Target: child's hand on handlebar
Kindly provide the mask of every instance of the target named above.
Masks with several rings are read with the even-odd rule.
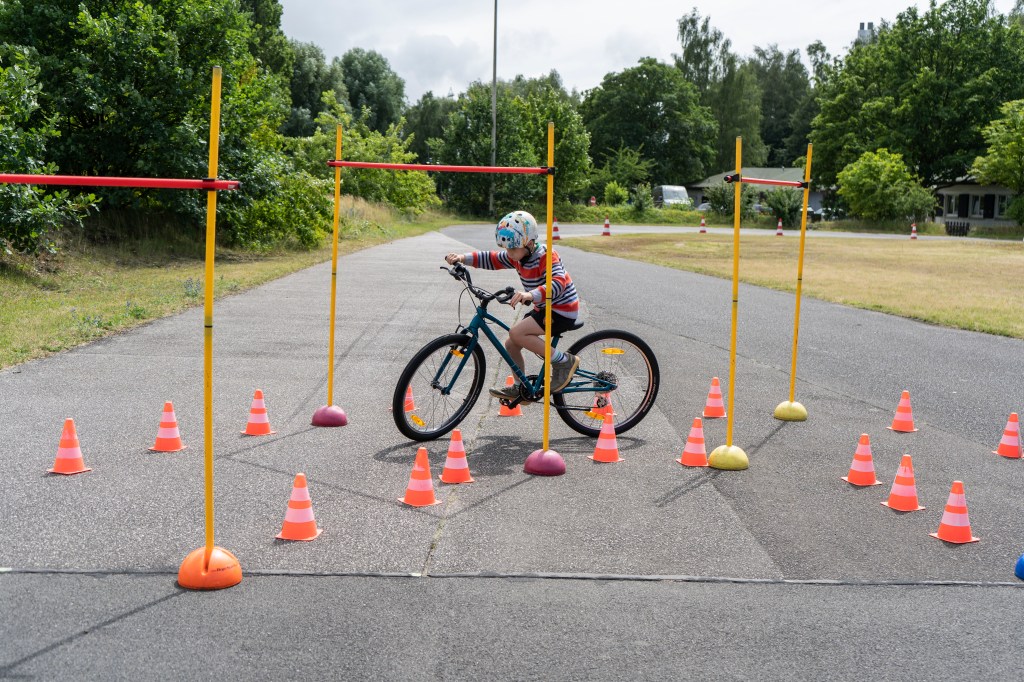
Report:
[[[509,304],[513,307],[520,303],[527,305],[532,305],[533,301],[533,296],[525,291],[516,291],[509,300]]]
[[[445,258],[446,262],[450,265],[458,263],[463,263],[465,259],[465,255],[456,253],[449,253]]]

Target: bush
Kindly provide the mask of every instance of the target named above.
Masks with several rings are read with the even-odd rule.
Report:
[[[604,204],[607,206],[618,206],[626,202],[629,197],[628,191],[615,181],[610,181],[605,185],[604,192]]]
[[[704,192],[705,199],[711,206],[713,212],[725,216],[732,216],[734,211],[735,184],[722,182],[718,185],[706,188]],[[742,187],[741,200],[741,217],[751,217],[753,213],[754,193],[745,183]]]
[[[280,247],[297,247],[312,249],[320,245],[333,223],[333,211],[331,195],[333,183],[325,179],[316,179],[303,172],[285,175],[278,179],[276,188],[264,198],[257,199],[240,211],[234,223],[235,229],[227,241],[259,251],[265,251]]]
[[[631,194],[632,206],[635,213],[641,214],[653,207],[653,199],[651,187],[650,183],[638,183]]]
[[[846,166],[838,175],[839,187],[838,193],[845,200],[853,214],[869,220],[891,220],[906,218],[922,221],[930,215],[935,203],[932,195],[909,170],[900,155],[883,148],[873,152],[866,152],[856,161]]]
[[[803,192],[795,189],[781,188],[766,193],[763,203],[769,207],[774,218],[781,218],[784,225],[788,227],[798,227],[803,207]]]
[[[1007,215],[1019,225],[1024,226],[1024,195],[1015,197],[1007,208]]]

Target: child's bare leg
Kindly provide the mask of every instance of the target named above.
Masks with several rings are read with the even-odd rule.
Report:
[[[543,357],[545,344],[544,331],[534,319],[527,317],[511,327],[509,337],[506,341],[505,347],[514,362],[525,372],[525,365],[522,348]]]

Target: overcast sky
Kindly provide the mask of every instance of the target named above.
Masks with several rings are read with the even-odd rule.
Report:
[[[634,66],[641,57],[651,56],[671,64],[673,53],[678,52],[677,21],[694,7],[731,41],[734,53],[751,56],[754,47],[775,44],[784,52],[803,48],[819,38],[833,55],[845,54],[861,23],[889,21],[911,4],[910,0],[758,0],[692,0],[677,3],[660,0],[498,0],[497,78],[509,79],[519,74],[535,78],[557,69],[567,89],[583,91],[599,85],[604,75]],[[412,105],[429,89],[439,96],[461,93],[472,80],[491,81],[494,0],[371,0],[367,2],[340,2],[328,0],[280,0],[283,7],[282,27],[287,37],[320,45],[329,60],[354,47],[376,50],[387,58],[393,70],[404,80],[407,99]],[[994,0],[995,9],[1003,14],[1011,10],[1015,0]],[[912,3],[926,11],[927,0]]]

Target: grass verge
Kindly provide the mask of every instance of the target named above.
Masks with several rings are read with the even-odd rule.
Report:
[[[807,239],[802,293],[822,300],[893,314],[945,326],[1024,339],[1024,277],[1024,245],[1018,242],[942,241],[905,241],[853,238],[843,239]],[[563,244],[581,249],[724,278],[732,278],[732,236],[694,233],[670,235],[620,235],[612,239],[581,238],[563,239]],[[741,238],[740,279],[744,282],[795,293],[799,239],[753,236]]]

